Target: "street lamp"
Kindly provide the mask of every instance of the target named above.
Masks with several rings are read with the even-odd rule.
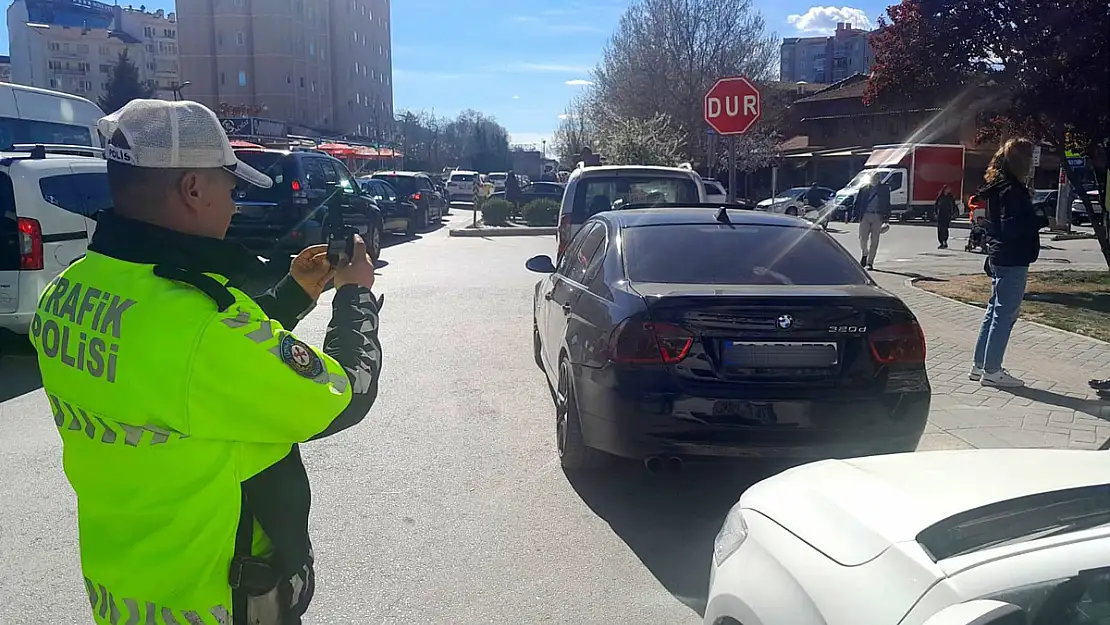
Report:
[[[182,100],[181,92],[183,89],[191,85],[191,81],[185,81],[179,84],[175,83],[171,88],[175,96],[175,100],[178,101]]]

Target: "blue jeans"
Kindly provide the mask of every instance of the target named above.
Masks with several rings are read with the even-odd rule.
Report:
[[[980,330],[974,353],[974,365],[981,368],[988,373],[993,373],[1002,369],[1002,363],[1014,323],[1018,317],[1027,282],[1028,266],[993,266],[992,289]]]

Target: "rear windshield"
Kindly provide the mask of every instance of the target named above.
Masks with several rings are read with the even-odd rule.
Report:
[[[238,159],[272,178],[275,185],[269,189],[263,189],[241,180],[237,180],[237,188],[236,199],[248,201],[260,201],[267,202],[276,200],[280,193],[283,183],[287,182],[286,176],[295,176],[294,171],[286,171],[289,160],[286,155],[279,153],[243,150],[235,152]]]
[[[625,261],[629,279],[635,282],[683,284],[757,285],[864,285],[869,279],[856,261],[825,233],[805,228],[773,226],[695,224],[643,226],[626,229],[622,235]]]
[[[15,198],[13,184],[11,178],[5,173],[0,172],[0,271],[19,271],[21,258],[21,242],[18,229],[18,218],[15,211]]]
[[[489,179],[493,181],[502,181],[507,179],[507,174],[493,173],[489,175]]]
[[[375,175],[374,178],[380,180],[390,183],[397,192],[402,195],[411,195],[416,193],[415,178],[410,176],[384,175]]]
[[[449,180],[452,182],[472,182],[475,180],[476,176],[472,174],[452,174]]]
[[[592,215],[609,210],[622,204],[659,204],[696,203],[700,201],[697,184],[688,177],[643,176],[591,176],[580,181],[575,195],[572,216],[572,223],[582,223]]]

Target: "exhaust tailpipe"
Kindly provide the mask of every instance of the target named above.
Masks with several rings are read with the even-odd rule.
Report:
[[[650,473],[657,474],[662,472],[665,468],[663,459],[658,456],[652,456],[645,459],[644,463],[645,467]]]
[[[678,473],[682,471],[684,467],[684,461],[679,457],[673,456],[666,459],[665,464],[666,470],[670,473]]]

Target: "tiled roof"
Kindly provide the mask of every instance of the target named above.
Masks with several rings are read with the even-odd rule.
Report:
[[[856,74],[833,84],[811,96],[798,100],[797,103],[803,103],[845,99],[857,99],[862,98],[867,88],[869,76],[864,74]]]

